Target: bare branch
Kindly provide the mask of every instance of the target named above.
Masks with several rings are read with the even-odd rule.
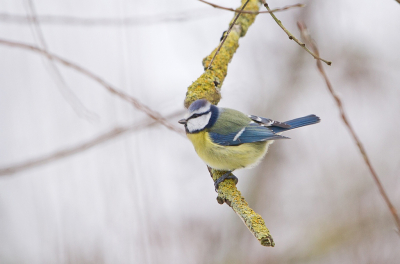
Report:
[[[46,69],[55,82],[61,94],[66,101],[77,114],[80,117],[82,117],[90,121],[93,120],[97,120],[98,116],[94,113],[88,110],[70,88],[65,80],[62,75],[54,61],[53,61],[48,57],[44,57],[43,60]],[[30,18],[30,23],[34,37],[38,43],[38,47],[48,52],[49,50],[48,46],[45,40],[44,34],[40,26],[37,16],[34,3],[32,0],[23,0]]]
[[[45,15],[37,16],[37,21],[43,24],[63,25],[78,26],[146,26],[164,23],[182,22],[205,18],[214,16],[214,14],[210,14],[208,8],[203,10],[195,9],[176,13],[160,14],[143,16],[120,18],[87,18],[68,16],[61,16]],[[20,15],[4,13],[0,13],[0,21],[11,23],[28,23],[32,20],[31,16]]]
[[[328,65],[331,65],[332,63],[333,62],[327,61],[319,57],[319,55],[317,55],[312,52],[307,48],[305,44],[301,42],[284,27],[281,21],[277,19],[277,18],[271,11],[271,10],[265,0],[260,0],[266,8],[269,12],[270,10],[270,14],[275,21],[284,31],[287,35],[288,35],[289,39],[293,40],[305,50],[314,57],[314,59],[323,61],[324,62]]]
[[[247,4],[248,4],[249,0],[247,0],[243,6],[242,7],[240,11],[236,16],[234,20],[231,24],[228,30],[225,35],[224,35],[222,40],[219,45],[216,52],[215,51],[214,55],[211,60],[209,64],[207,69],[210,69],[215,58],[218,54],[222,46],[225,42],[235,23],[239,17],[241,13],[241,11],[243,11]]]
[[[400,230],[400,219],[397,213],[396,209],[391,202],[376,172],[372,165],[364,147],[359,138],[355,132],[349,121],[341,100],[334,90],[324,70],[321,62],[317,59],[317,66],[320,73],[324,79],[326,83],[328,89],[330,93],[335,101],[339,111],[342,119],[345,125],[349,131],[361,154],[372,176],[374,181],[378,188],[380,193],[387,205],[394,219],[397,226],[398,230]],[[300,22],[297,22],[297,25],[301,33],[303,40],[311,47],[314,52],[318,56],[319,52],[317,47],[315,43],[312,39],[304,23]]]
[[[198,0],[215,8],[221,9],[225,10],[239,13],[254,14],[262,14],[267,13],[284,11],[292,8],[301,7],[299,8],[306,6],[303,4],[299,4],[284,6],[286,7],[273,9],[270,11],[251,11],[241,10],[230,8],[225,7],[208,2],[203,0]]]
[[[169,129],[176,132],[182,134],[182,130],[176,127],[171,124],[163,117],[157,112],[151,109],[147,106],[143,104],[135,98],[119,90],[96,75],[88,70],[78,65],[60,57],[56,55],[34,46],[28,44],[6,40],[4,39],[0,39],[0,44],[5,45],[11,47],[15,47],[36,52],[47,57],[52,60],[56,61],[81,73],[92,79],[107,89],[111,93],[116,95],[122,99],[130,103],[137,109],[143,112],[153,119],[157,121]]]
[[[128,132],[134,132],[151,126],[159,122],[152,120],[146,120],[141,122],[126,126],[119,126],[112,129],[107,132],[85,142],[72,147],[69,147],[65,149],[56,151],[56,152],[45,155],[25,161],[6,167],[0,169],[0,176],[10,175],[19,172],[50,163],[70,156],[79,153],[83,152],[95,146],[110,140],[118,137]],[[182,111],[178,111],[174,113],[165,117],[167,118],[172,118],[182,114]]]

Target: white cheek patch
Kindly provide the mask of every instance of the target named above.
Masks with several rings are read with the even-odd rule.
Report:
[[[186,125],[189,132],[198,131],[204,129],[207,125],[208,124],[211,117],[211,112],[207,113],[209,114],[202,115],[196,118],[193,118],[189,119]]]

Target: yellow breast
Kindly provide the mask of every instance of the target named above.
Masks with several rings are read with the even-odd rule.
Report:
[[[238,146],[223,146],[213,143],[206,131],[200,131],[202,132],[191,134],[187,133],[187,136],[191,141],[197,153],[206,164],[215,169],[222,170],[229,170],[231,171],[237,169],[256,165],[266,153],[269,145],[272,141],[249,143],[245,143]]]

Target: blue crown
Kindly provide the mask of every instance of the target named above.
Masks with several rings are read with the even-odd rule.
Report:
[[[205,107],[207,104],[211,104],[205,99],[199,99],[201,100],[197,100],[190,105],[189,110],[191,112],[195,111],[203,107]]]

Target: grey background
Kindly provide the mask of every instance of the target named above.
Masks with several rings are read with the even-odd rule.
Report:
[[[187,139],[159,125],[124,135],[69,157],[8,176],[0,176],[0,263],[398,263],[400,240],[392,218],[347,130],[340,119],[337,108],[316,68],[314,59],[286,36],[268,14],[258,16],[231,62],[222,90],[221,106],[282,121],[309,114],[317,114],[323,120],[320,124],[286,133],[293,139],[274,143],[264,161],[255,169],[238,171],[239,188],[252,207],[262,215],[276,242],[276,248],[263,248],[228,206],[217,204],[213,185],[206,168]],[[57,0],[0,0],[0,38],[47,47],[49,51],[84,67],[153,109],[166,115],[183,109],[183,101],[187,87],[204,71],[200,61],[215,48],[234,13],[213,8],[197,1]],[[334,87],[342,99],[351,122],[363,143],[393,203],[400,211],[400,143],[398,134],[400,106],[400,5],[394,0],[376,1],[310,1],[305,8],[275,13],[293,34],[299,36],[295,21],[304,20],[317,43],[322,57],[333,61],[333,66],[325,68]],[[30,51],[0,45],[0,169],[82,143],[117,126],[140,122],[148,117],[85,76]],[[4,14],[34,15],[68,16],[86,18],[134,19],[124,24],[90,25],[43,21],[39,24],[10,21]],[[214,0],[216,4],[236,8],[240,1]],[[267,1],[274,8],[299,2],[291,1]],[[170,121],[177,125],[178,116]]]

